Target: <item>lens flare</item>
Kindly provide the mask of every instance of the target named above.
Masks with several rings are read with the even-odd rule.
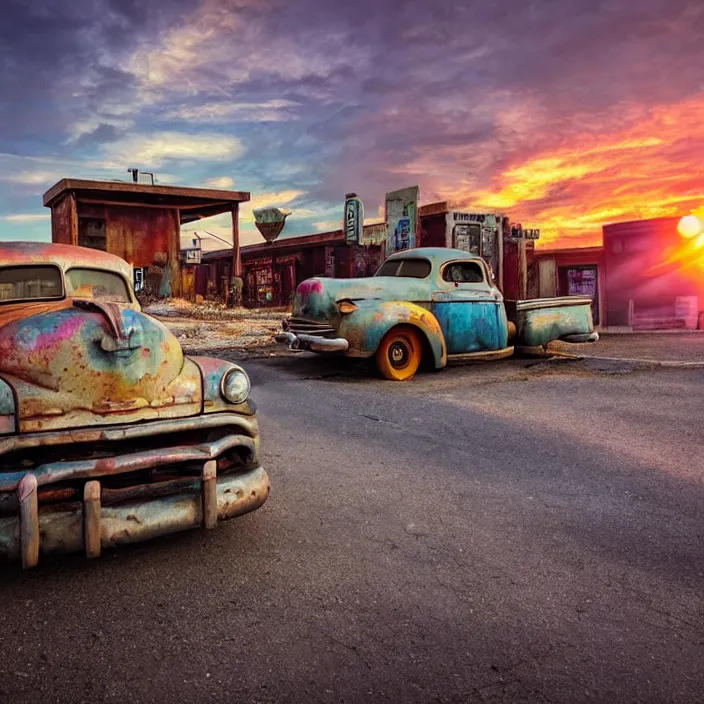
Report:
[[[704,230],[704,224],[696,215],[689,215],[681,218],[681,219],[678,225],[678,231],[680,235],[686,238],[694,238],[701,234]]]

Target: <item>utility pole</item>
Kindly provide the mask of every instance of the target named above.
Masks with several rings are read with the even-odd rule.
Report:
[[[235,202],[232,206],[232,241],[233,253],[231,278],[234,289],[232,299],[233,307],[241,306],[242,302],[242,293],[243,287],[239,230],[239,203]]]

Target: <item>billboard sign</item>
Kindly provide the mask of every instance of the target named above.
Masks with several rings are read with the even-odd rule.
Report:
[[[346,244],[351,245],[358,245],[361,241],[362,237],[364,214],[363,205],[361,201],[354,193],[346,194],[345,204],[344,223]]]
[[[388,227],[386,255],[394,252],[417,247],[417,236],[419,224],[417,214],[418,210],[419,190],[418,185],[386,194],[386,220]]]

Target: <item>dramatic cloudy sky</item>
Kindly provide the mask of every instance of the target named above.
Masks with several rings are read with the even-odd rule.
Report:
[[[343,195],[353,189],[363,198],[369,220],[377,216],[386,191],[418,183],[423,203],[446,198],[456,206],[497,210],[543,230],[545,243],[594,243],[603,222],[688,212],[704,203],[704,0],[314,0],[4,0],[0,30],[0,239],[49,239],[49,222],[40,195],[63,176],[126,179],[129,165],[156,172],[159,183],[233,188],[252,192],[254,206],[277,205],[292,210],[285,232],[292,234],[332,229],[340,223]],[[260,241],[247,210],[242,222],[246,242]],[[227,222],[211,218],[200,226],[222,234]]]

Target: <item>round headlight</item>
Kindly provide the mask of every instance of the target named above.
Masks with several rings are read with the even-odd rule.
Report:
[[[235,404],[239,404],[243,403],[247,400],[251,387],[249,379],[246,373],[242,369],[234,368],[228,371],[223,377],[221,385],[221,392],[223,397],[229,402]]]

